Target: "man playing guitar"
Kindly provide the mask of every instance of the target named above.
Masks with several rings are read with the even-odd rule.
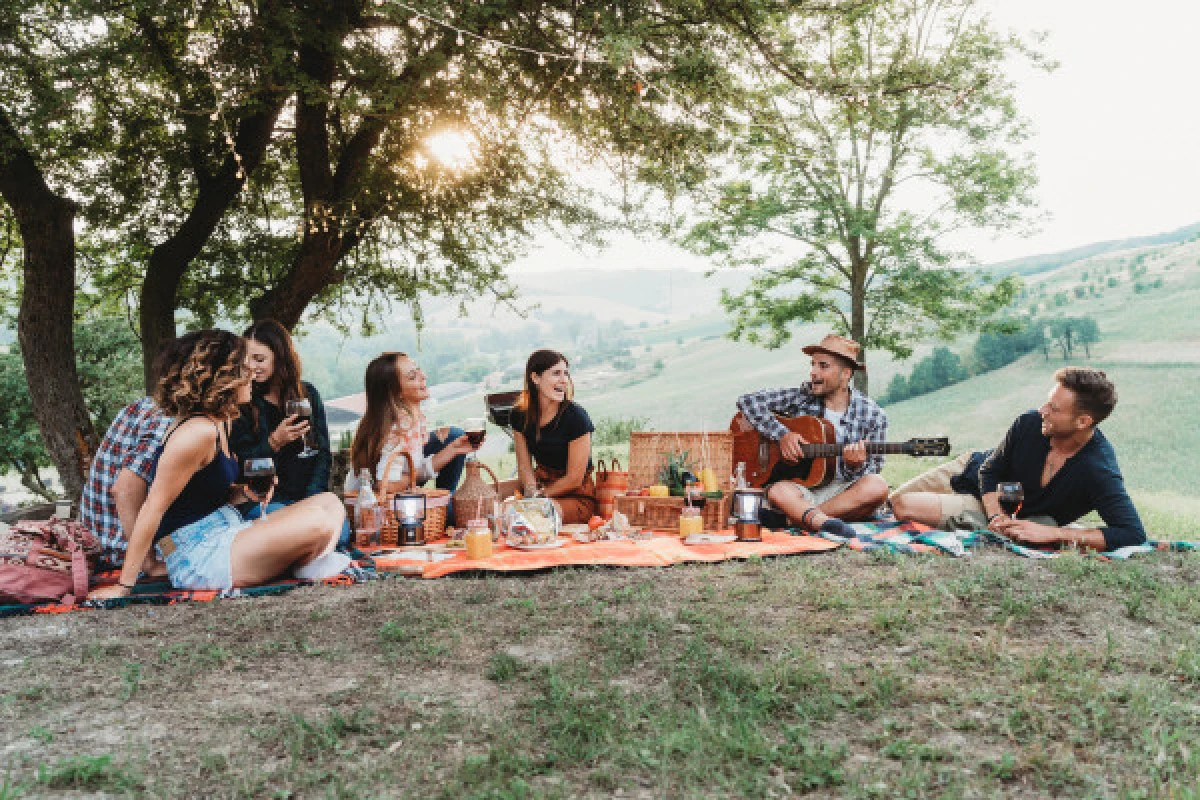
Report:
[[[810,381],[796,388],[767,389],[741,396],[736,403],[743,416],[762,435],[778,442],[784,460],[795,462],[802,458],[801,445],[808,443],[802,436],[787,429],[775,416],[809,415],[829,419],[837,432],[837,443],[844,445],[834,478],[827,486],[811,489],[789,480],[778,480],[767,487],[767,498],[771,507],[785,514],[790,522],[804,529],[848,536],[853,534],[846,522],[867,519],[886,501],[889,487],[880,474],[884,460],[883,455],[868,455],[864,442],[885,442],[888,426],[886,414],[876,403],[850,385],[855,369],[866,369],[859,359],[860,347],[852,339],[829,333],[817,344],[804,347],[803,352],[811,356]]]

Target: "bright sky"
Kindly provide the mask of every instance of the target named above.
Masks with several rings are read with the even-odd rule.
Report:
[[[984,0],[1000,29],[1049,31],[1046,49],[1061,65],[1051,74],[1023,70],[1016,75],[1019,105],[1035,131],[1029,146],[1037,158],[1040,180],[1039,232],[1033,235],[979,233],[961,243],[985,263],[1054,251],[1103,240],[1158,233],[1200,221],[1200,104],[1195,103],[1200,23],[1200,4],[1190,0],[1142,0],[1134,5],[1109,0]],[[604,253],[582,254],[549,240],[514,268],[519,272],[569,268],[705,267],[706,263],[672,247],[621,236]]]

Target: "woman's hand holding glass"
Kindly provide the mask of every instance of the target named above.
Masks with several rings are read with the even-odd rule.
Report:
[[[311,429],[309,418],[302,417],[297,414],[290,414],[283,419],[268,438],[268,442],[273,450],[280,451],[293,441],[305,436]]]

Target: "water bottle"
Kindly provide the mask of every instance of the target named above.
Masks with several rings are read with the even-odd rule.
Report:
[[[355,519],[356,545],[360,548],[367,546],[378,546],[380,542],[380,536],[381,510],[372,488],[372,482],[370,472],[367,468],[362,468],[359,478],[359,487],[355,505]]]

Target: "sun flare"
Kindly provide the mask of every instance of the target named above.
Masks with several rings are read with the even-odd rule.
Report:
[[[450,169],[461,170],[468,168],[476,161],[476,143],[473,137],[461,131],[452,129],[439,132],[428,137],[424,143],[424,149],[433,160],[442,166]]]

